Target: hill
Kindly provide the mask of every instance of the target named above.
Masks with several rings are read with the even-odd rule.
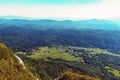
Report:
[[[0,40],[1,40],[15,51],[28,51],[32,49],[32,48],[36,48],[42,46],[50,46],[57,45],[72,46],[85,47],[98,48],[105,49],[112,52],[120,54],[120,31],[116,31],[102,30],[79,30],[69,29],[65,29],[53,30],[55,29],[43,30],[29,29],[18,27],[5,27],[0,29]]]
[[[32,74],[25,69],[23,65],[19,63],[19,59],[16,57],[14,55],[11,49],[8,49],[4,44],[0,42],[0,65],[1,63],[0,70],[0,80],[37,80],[37,78],[32,75]]]

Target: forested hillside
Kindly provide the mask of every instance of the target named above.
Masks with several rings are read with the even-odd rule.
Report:
[[[28,51],[34,48],[42,46],[50,46],[57,45],[72,46],[85,47],[89,47],[105,49],[112,52],[120,54],[120,31],[116,31],[98,30],[82,30],[64,29],[55,30],[53,29],[45,30],[41,30],[29,29],[17,27],[3,27],[5,28],[0,28],[0,40],[1,40],[5,43],[15,51]]]

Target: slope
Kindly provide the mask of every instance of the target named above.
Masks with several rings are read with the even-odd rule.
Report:
[[[0,42],[0,80],[36,80],[38,79],[31,74],[32,73],[27,72],[27,71],[22,64],[19,63],[19,61],[14,55],[11,49],[8,49],[4,44]]]

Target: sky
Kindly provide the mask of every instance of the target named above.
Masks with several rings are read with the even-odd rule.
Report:
[[[33,18],[46,18],[63,19],[113,19],[120,18],[120,0],[0,0],[0,16],[21,16]]]

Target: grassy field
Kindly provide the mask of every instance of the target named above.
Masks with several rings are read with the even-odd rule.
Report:
[[[120,71],[117,70],[109,67],[109,66],[104,67],[108,70],[108,72],[112,73],[114,76],[119,77],[120,77]]]
[[[32,52],[33,54],[27,57],[30,57],[28,58],[39,59],[43,59],[48,60],[48,58],[57,59],[63,59],[69,61],[75,61],[84,62],[84,60],[82,58],[73,56],[63,50],[64,49],[58,48],[60,49],[56,48],[52,47],[53,48],[43,47],[41,48],[40,48],[37,50],[32,50]]]

